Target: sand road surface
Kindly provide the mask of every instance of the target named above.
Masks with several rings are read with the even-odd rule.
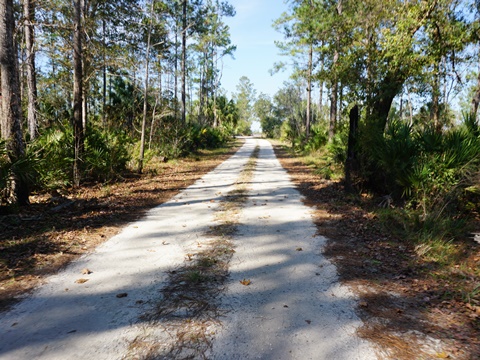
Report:
[[[166,203],[149,211],[143,219],[128,226],[89,255],[83,256],[59,273],[46,279],[46,283],[7,312],[0,315],[0,359],[24,360],[39,359],[57,360],[78,359],[98,360],[128,358],[129,344],[144,333],[147,326],[141,316],[157,301],[159,292],[167,280],[167,272],[183,263],[189,249],[206,237],[207,230],[215,221],[215,213],[223,196],[232,190],[239,175],[255,148],[259,147],[257,163],[248,191],[248,199],[239,216],[238,231],[234,237],[235,253],[230,263],[230,275],[220,302],[225,314],[219,320],[207,359],[376,359],[372,346],[356,335],[356,329],[362,324],[354,312],[355,299],[349,289],[338,282],[335,268],[321,253],[326,239],[316,235],[309,208],[304,205],[285,171],[278,162],[268,141],[248,138],[244,145],[235,155]],[[249,279],[249,287],[240,283],[241,279]]]

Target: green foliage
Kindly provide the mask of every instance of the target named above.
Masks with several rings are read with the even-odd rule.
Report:
[[[345,134],[341,132],[337,132],[331,140],[327,145],[328,154],[331,161],[337,164],[344,164],[346,159],[347,147],[348,138]]]
[[[226,144],[231,137],[228,134],[228,133],[219,128],[201,127],[196,126],[192,126],[190,132],[192,136],[191,139],[192,143],[196,144],[197,147],[203,149],[213,149],[218,148]]]
[[[414,131],[410,125],[399,122],[392,122],[389,126],[384,137],[373,143],[370,154],[378,172],[375,178],[383,181],[378,188],[398,198],[402,196],[415,208],[421,210],[422,218],[425,223],[431,219],[436,222],[441,216],[447,213],[454,214],[461,210],[467,202],[463,201],[467,190],[475,187],[476,175],[479,171],[480,159],[480,139],[472,129],[472,124],[467,117],[464,125],[453,129],[446,133],[440,133],[432,128],[428,128]]]
[[[399,121],[395,121],[390,123],[383,137],[377,138],[370,142],[371,147],[366,149],[371,151],[372,160],[377,166],[377,172],[376,181],[380,182],[385,192],[401,195],[404,189],[408,187],[411,170],[417,161],[416,157],[418,153],[418,145],[415,141],[412,133],[413,129],[410,125]]]
[[[91,127],[87,130],[85,146],[84,175],[93,180],[107,181],[115,178],[126,169],[127,164],[132,157],[127,148],[132,142],[131,138],[121,131],[103,131],[95,127]]]
[[[281,134],[281,130],[282,122],[281,120],[275,117],[271,116],[267,116],[267,117],[261,119],[260,124],[261,124],[262,132],[269,138],[280,138]]]
[[[29,151],[37,160],[36,172],[38,176],[35,183],[36,187],[60,188],[72,185],[73,147],[73,133],[69,126],[62,129],[55,129],[46,131],[29,147]],[[82,166],[86,178],[95,181],[107,181],[117,177],[120,173],[126,169],[126,164],[130,159],[129,146],[132,142],[128,136],[121,132],[108,132],[95,128],[89,128],[86,133],[85,150]]]
[[[253,107],[256,100],[256,91],[253,84],[248,77],[242,76],[239,81],[239,83],[237,86],[237,93],[234,94],[234,98],[238,112],[238,118],[237,133],[244,135],[251,135],[251,126],[253,118]]]
[[[37,183],[38,171],[40,167],[40,163],[34,153],[28,149],[27,149],[26,153],[12,162],[9,157],[6,147],[6,140],[0,140],[0,204],[7,204],[10,200],[11,183],[13,178],[19,180],[29,188],[35,187]]]
[[[74,154],[73,153],[73,133],[70,127],[47,130],[34,142],[30,146],[31,151],[37,154],[40,165],[37,184],[39,187],[56,188],[62,188],[70,185],[72,180],[72,170]]]
[[[316,151],[320,149],[326,145],[328,141],[328,131],[327,127],[323,124],[316,124],[312,126],[310,132],[310,137],[308,141],[305,146],[305,150],[308,152],[312,152]]]
[[[162,122],[162,123],[155,136],[155,140],[151,147],[152,155],[157,154],[165,157],[169,159],[173,159],[185,156],[200,149],[211,149],[218,148],[226,144],[231,138],[232,130],[228,123],[219,127],[215,128],[208,126],[204,126],[194,123],[183,125],[172,118],[170,118]],[[148,155],[146,161],[148,161]]]

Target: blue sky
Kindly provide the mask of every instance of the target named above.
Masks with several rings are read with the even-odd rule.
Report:
[[[273,63],[288,60],[281,56],[273,41],[283,39],[282,34],[276,32],[272,25],[273,21],[280,17],[281,13],[287,10],[287,6],[283,0],[232,0],[228,2],[235,7],[237,13],[235,17],[224,19],[230,28],[232,43],[238,46],[234,55],[235,59],[227,56],[224,60],[223,74],[221,82],[223,88],[227,90],[230,97],[235,90],[241,76],[247,76],[253,84],[258,94],[262,92],[272,96],[283,86],[283,82],[288,80],[289,72],[280,72],[271,76],[269,72],[273,67]]]

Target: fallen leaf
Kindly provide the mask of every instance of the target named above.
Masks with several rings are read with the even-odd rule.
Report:
[[[296,248],[296,251],[302,251],[304,250],[300,247]]]
[[[75,283],[82,284],[88,281],[90,279],[79,278],[81,279],[77,279],[75,282]]]
[[[251,280],[247,279],[244,279],[240,281],[241,284],[245,286],[247,286],[251,284]]]
[[[442,359],[446,359],[450,357],[447,353],[443,352],[439,353],[438,354],[437,352],[436,357]]]
[[[311,324],[311,320],[306,320],[304,321],[308,324]]]
[[[128,296],[128,294],[126,293],[120,293],[115,296],[118,298],[123,298]]]

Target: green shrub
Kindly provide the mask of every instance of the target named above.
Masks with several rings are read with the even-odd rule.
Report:
[[[173,118],[169,117],[162,122],[154,136],[154,141],[152,144],[151,149],[156,153],[167,158],[172,159],[184,156],[190,152],[194,144],[192,143],[191,136],[186,126],[183,125],[178,121]]]
[[[323,124],[316,124],[311,127],[310,136],[308,141],[305,146],[305,152],[310,153],[317,151],[326,145],[328,141],[328,131]]]
[[[375,139],[370,145],[373,161],[377,167],[375,179],[379,182],[379,187],[384,189],[384,192],[399,196],[409,187],[412,168],[416,162],[419,154],[419,147],[413,136],[413,129],[411,125],[398,121],[393,121],[387,128],[384,137]]]
[[[230,136],[218,128],[203,127],[201,130],[196,133],[197,138],[191,140],[196,143],[200,149],[213,149],[218,148],[226,144],[230,138]]]
[[[328,155],[332,162],[339,164],[344,164],[346,159],[347,151],[348,139],[348,135],[342,132],[337,132],[331,140],[327,145]]]
[[[71,185],[72,181],[72,171],[74,156],[73,133],[69,126],[63,128],[45,130],[42,135],[38,138],[29,146],[30,152],[35,154],[39,162],[37,186],[41,187],[52,188],[61,188]]]
[[[45,131],[37,140],[30,145],[28,152],[37,159],[37,186],[48,188],[60,188],[72,185],[72,171],[74,159],[73,131],[67,126],[63,128]],[[122,132],[104,131],[93,127],[86,130],[85,149],[82,165],[82,177],[94,181],[105,181],[113,179],[121,172],[125,170],[127,163],[130,159],[129,146],[132,142],[128,136]]]
[[[125,171],[127,163],[131,160],[131,155],[128,149],[132,142],[131,138],[126,133],[119,131],[103,131],[97,128],[93,127],[87,129],[85,147],[84,174],[89,178],[96,181],[106,181],[117,177],[119,173]]]

